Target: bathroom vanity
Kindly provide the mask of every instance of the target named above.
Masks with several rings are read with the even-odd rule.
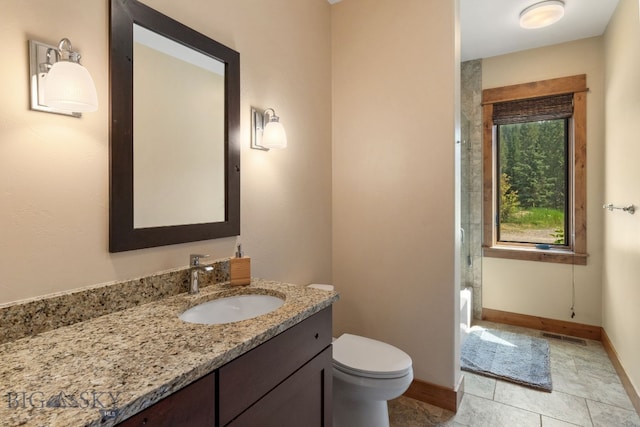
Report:
[[[331,306],[338,298],[338,294],[284,283],[254,279],[248,287],[235,287],[224,283],[207,286],[197,295],[182,293],[0,344],[0,385],[4,403],[0,408],[3,425],[74,426],[152,425],[235,426],[331,426],[332,408]],[[208,301],[238,294],[257,294],[276,295],[286,301],[279,309],[255,318],[226,324],[206,325],[185,322],[178,316],[191,307]],[[92,288],[82,297],[88,304],[103,297],[110,287]],[[78,310],[77,306],[71,305],[57,312]],[[137,296],[141,291],[140,285],[131,288]],[[33,320],[37,315],[22,315]]]
[[[122,427],[129,427],[150,425],[159,427],[184,425],[197,426],[213,425],[226,426],[331,426],[331,406],[332,359],[331,354],[331,307],[328,307],[261,345],[121,423]]]

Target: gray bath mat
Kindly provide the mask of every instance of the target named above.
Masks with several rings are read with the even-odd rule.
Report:
[[[466,338],[461,349],[461,368],[467,371],[512,382],[540,390],[551,392],[552,384],[550,369],[549,343],[543,339],[505,331],[487,329],[473,330]]]

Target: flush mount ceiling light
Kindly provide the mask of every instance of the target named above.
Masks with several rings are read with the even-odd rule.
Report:
[[[254,108],[251,108],[252,133],[251,134],[251,148],[266,151],[273,149],[279,149],[286,148],[287,144],[287,138],[285,130],[283,126],[279,121],[279,117],[271,107],[261,112]]]
[[[553,24],[561,19],[564,15],[564,2],[559,0],[547,0],[532,5],[523,10],[520,15],[520,27],[527,29],[535,29],[545,27]]]
[[[96,111],[98,103],[95,85],[88,70],[80,64],[80,54],[72,48],[71,42],[67,38],[63,38],[57,47],[31,40],[29,44],[30,54],[31,109],[35,110],[80,117],[82,112]]]

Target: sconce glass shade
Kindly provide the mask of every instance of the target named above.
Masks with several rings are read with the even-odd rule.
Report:
[[[559,0],[547,0],[532,5],[523,10],[520,15],[520,26],[525,29],[535,29],[545,27],[553,24],[563,18],[564,14],[564,2]]]
[[[272,115],[272,119],[267,124],[264,129],[262,140],[262,144],[265,148],[274,149],[282,149],[287,147],[287,138],[285,130],[282,124],[278,120],[274,120]]]
[[[268,151],[271,149],[282,149],[287,147],[287,138],[285,130],[274,110],[271,107],[263,111],[251,107],[251,144],[250,148],[258,150]]]
[[[90,74],[86,68],[77,62],[67,61],[59,61],[54,63],[49,71],[43,79],[44,83],[44,89],[43,94],[45,104],[52,108],[69,111],[78,112],[87,112],[96,111],[98,106],[97,95],[94,82]]]

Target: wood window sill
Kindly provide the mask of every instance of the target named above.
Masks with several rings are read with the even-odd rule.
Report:
[[[525,246],[527,247],[506,246],[502,246],[483,247],[483,256],[487,257],[543,262],[582,265],[587,265],[588,254],[576,253],[570,250],[554,249],[537,249],[533,247]]]

